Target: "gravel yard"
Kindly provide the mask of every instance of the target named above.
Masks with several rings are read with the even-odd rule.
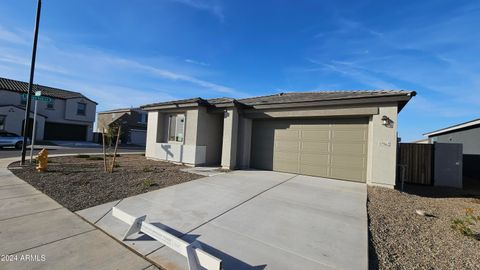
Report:
[[[368,209],[370,237],[369,250],[370,269],[480,269],[480,222],[472,226],[473,236],[466,236],[451,228],[453,219],[465,217],[466,209],[470,207],[476,216],[480,216],[480,198],[473,195],[465,194],[458,190],[452,189],[415,186],[408,186],[405,193],[394,190],[376,187],[368,187]],[[425,210],[426,216],[417,214],[416,210]]]
[[[18,177],[27,182],[52,198],[70,210],[75,211],[146,192],[200,178],[200,175],[181,171],[185,166],[177,165],[166,162],[147,160],[143,155],[124,155],[116,158],[116,166],[113,173],[104,172],[102,159],[97,156],[59,157],[49,158],[48,171],[43,173],[38,173],[33,166],[18,168],[18,162],[10,165],[11,171]]]

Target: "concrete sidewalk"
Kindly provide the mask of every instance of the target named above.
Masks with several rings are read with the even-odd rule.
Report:
[[[251,170],[252,171],[237,171],[203,178],[131,197],[76,212],[120,240],[128,229],[128,225],[113,217],[110,210],[114,206],[132,215],[138,216],[147,215],[147,221],[189,242],[197,240],[207,252],[223,260],[225,269],[368,269],[368,234],[366,204],[366,185],[358,183],[283,173]],[[135,234],[123,242],[167,269],[188,269],[186,259],[143,234]]]
[[[15,176],[7,169],[7,165],[19,158],[10,158],[8,159],[0,159],[0,254],[2,261],[0,261],[0,269],[136,269],[158,269],[149,262],[91,225],[50,198]]]

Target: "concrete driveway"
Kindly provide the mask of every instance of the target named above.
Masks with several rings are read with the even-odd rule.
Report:
[[[147,215],[147,221],[165,229],[189,242],[199,240],[206,251],[223,260],[224,269],[367,269],[368,257],[367,215],[366,210],[366,188],[364,184],[276,172],[251,170],[253,171],[234,171],[230,173],[207,177],[76,212],[119,240],[129,227],[112,216],[110,209],[115,206],[133,215]],[[123,242],[167,269],[188,269],[186,259],[177,254],[145,235],[133,235],[131,239]]]

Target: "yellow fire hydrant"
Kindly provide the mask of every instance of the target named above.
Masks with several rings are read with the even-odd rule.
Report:
[[[38,172],[43,172],[47,169],[48,159],[48,150],[44,148],[38,154],[38,155],[37,159],[38,163],[36,168]]]

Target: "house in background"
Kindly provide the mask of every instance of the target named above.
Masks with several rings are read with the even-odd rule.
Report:
[[[51,102],[47,103],[39,101],[37,111],[36,140],[60,140],[91,141],[93,134],[93,124],[95,120],[96,107],[97,103],[86,97],[80,93],[41,85],[34,85],[33,91],[41,91],[42,96],[51,97]],[[23,123],[25,115],[26,98],[24,94],[28,93],[28,83],[0,77],[0,130],[6,131],[18,134],[23,134]],[[32,104],[30,117],[33,118],[34,100]],[[31,138],[32,125],[26,133]]]
[[[209,99],[196,98],[151,104],[142,107],[149,115],[147,134],[146,158],[166,160],[199,166],[204,165],[220,165],[224,168],[232,169],[251,168],[316,176],[361,182],[388,187],[394,187],[396,180],[397,131],[397,114],[416,93],[412,91],[332,91],[328,92],[294,92],[242,99],[223,98]]]
[[[463,172],[464,176],[475,178],[480,180],[480,119],[477,119],[470,121],[423,134],[428,137],[429,143],[458,143],[463,145]]]
[[[125,143],[146,146],[146,135],[148,115],[147,112],[139,108],[124,108],[122,109],[118,109],[100,112],[98,113],[97,118],[97,125],[96,132],[101,133],[102,131],[114,126],[121,126],[121,134],[120,139],[122,143]]]

